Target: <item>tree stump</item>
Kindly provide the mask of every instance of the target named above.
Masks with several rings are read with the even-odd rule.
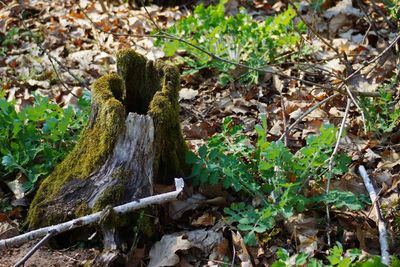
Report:
[[[81,134],[76,146],[67,156],[41,184],[29,209],[28,220],[29,228],[36,228],[58,223],[101,210],[110,205],[114,206],[130,201],[152,195],[154,183],[172,183],[173,178],[184,175],[186,168],[184,161],[186,146],[180,129],[178,95],[180,88],[179,72],[175,66],[159,61],[149,61],[129,48],[117,52],[117,72],[103,76],[94,83],[92,90],[92,109],[88,124]]]

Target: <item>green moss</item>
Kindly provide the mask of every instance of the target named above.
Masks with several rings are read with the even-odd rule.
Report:
[[[149,104],[155,92],[160,89],[160,75],[154,66],[153,61],[147,61],[145,57],[137,53],[131,49],[122,49],[117,54],[117,65],[118,73],[123,80],[126,88],[125,102],[128,112],[135,112],[139,114],[147,114]]]
[[[183,138],[179,121],[179,106],[178,102],[179,84],[180,86],[178,72],[176,68],[169,66],[164,66],[163,68],[164,76],[162,90],[157,92],[154,96],[150,104],[149,113],[153,118],[155,127],[155,143],[156,149],[155,162],[155,171],[159,181],[168,183],[172,182],[173,177],[182,176],[189,171],[185,161],[185,157],[187,150],[186,144]]]
[[[118,74],[112,74],[106,75],[97,80],[93,86],[92,95],[92,110],[88,125],[82,132],[79,141],[75,147],[69,154],[41,184],[31,204],[27,220],[31,228],[48,225],[69,219],[74,215],[79,216],[90,213],[90,208],[83,204],[87,199],[74,200],[76,204],[72,213],[66,207],[67,213],[60,205],[60,211],[51,210],[51,217],[46,213],[48,206],[55,207],[59,192],[63,190],[63,186],[73,186],[75,182],[87,178],[104,163],[112,151],[116,141],[123,129],[127,112],[132,112],[151,115],[154,121],[155,129],[155,146],[154,175],[155,182],[172,183],[172,178],[183,175],[188,171],[184,158],[187,150],[180,128],[178,96],[180,88],[180,81],[178,68],[160,61],[149,61],[131,49],[126,49],[118,52],[117,57],[117,64]],[[100,211],[108,205],[118,205],[124,198],[126,182],[123,177],[130,177],[121,169],[116,169],[112,175],[112,179],[117,179],[115,185],[108,188],[99,197],[91,211]],[[82,196],[77,192],[77,197]]]
[[[101,195],[97,200],[93,208],[93,212],[95,212],[103,210],[107,205],[111,205],[114,206],[121,203],[119,203],[124,196],[125,190],[125,185],[119,184],[115,185],[107,188]]]
[[[108,227],[113,228],[117,228],[118,226],[122,226],[120,224],[120,219],[118,215],[114,210],[112,205],[107,205],[103,210],[101,214],[101,217],[99,221],[99,224]]]
[[[80,202],[82,203],[78,205],[75,211],[75,216],[78,218],[89,214],[93,212],[92,211],[89,207],[86,202]]]
[[[111,152],[119,134],[123,130],[125,118],[125,109],[123,104],[115,98],[113,94],[116,93],[120,97],[123,90],[123,83],[117,74],[110,74],[102,77],[95,82],[92,92],[92,110],[89,125],[83,131],[76,146],[68,155],[42,183],[39,188],[31,204],[27,219],[30,227],[34,227],[46,225],[59,221],[66,218],[50,218],[43,216],[48,202],[61,190],[62,186],[72,179],[82,179],[86,178],[99,166],[103,164]]]
[[[158,182],[171,183],[173,177],[184,175],[188,170],[184,159],[187,149],[181,132],[179,120],[179,107],[178,98],[180,87],[180,78],[178,69],[171,65],[161,61],[148,61],[142,56],[138,54],[132,49],[126,49],[118,52],[117,57],[118,72],[124,81],[126,92],[127,110],[131,112],[136,112],[142,114],[149,114],[154,118],[156,152],[154,166],[156,181]]]

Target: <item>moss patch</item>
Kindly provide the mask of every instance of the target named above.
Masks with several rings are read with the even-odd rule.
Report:
[[[157,182],[172,183],[172,178],[183,175],[189,171],[188,167],[185,163],[185,157],[187,150],[182,134],[179,121],[179,107],[178,98],[180,87],[180,78],[178,69],[172,65],[161,61],[148,61],[142,56],[138,54],[132,49],[125,49],[118,52],[117,59],[118,73],[124,81],[126,92],[126,96],[127,110],[143,114],[147,114],[151,115],[154,121],[155,129],[155,141],[156,153],[154,163],[155,179]]]
[[[187,149],[180,129],[178,96],[180,88],[180,82],[179,73],[176,67],[161,61],[149,61],[131,49],[125,49],[118,52],[117,57],[118,74],[112,74],[106,75],[97,80],[93,86],[92,95],[92,110],[88,125],[82,132],[79,141],[75,147],[68,155],[41,184],[31,204],[27,220],[30,228],[35,228],[61,222],[70,219],[75,216],[81,216],[96,211],[100,211],[108,205],[118,205],[125,199],[126,187],[129,182],[123,179],[133,176],[127,174],[125,169],[116,168],[110,178],[117,180],[112,185],[104,190],[91,210],[86,203],[91,197],[91,187],[95,188],[89,177],[105,163],[112,153],[117,139],[124,130],[126,115],[129,111],[141,114],[149,114],[154,119],[155,135],[154,182],[173,183],[172,178],[184,175],[188,170],[184,160]]]
[[[62,186],[72,179],[83,179],[88,177],[97,167],[102,165],[110,154],[118,137],[124,126],[125,116],[125,109],[122,103],[114,97],[114,92],[120,99],[123,91],[123,82],[117,74],[110,74],[104,76],[97,80],[93,86],[92,97],[92,110],[89,125],[83,131],[77,144],[69,154],[41,184],[31,204],[27,219],[30,228],[38,226],[48,225],[66,218],[49,218],[44,215],[47,204],[60,190]]]

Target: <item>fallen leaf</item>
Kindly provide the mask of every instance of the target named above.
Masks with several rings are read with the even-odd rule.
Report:
[[[177,233],[163,236],[160,241],[156,242],[152,247],[149,253],[150,261],[148,265],[152,267],[170,266],[174,266],[180,262],[180,257],[175,253],[181,250],[187,250],[193,247],[199,249],[208,254],[211,260],[221,260],[226,256],[228,243],[221,233],[213,230],[206,231],[202,229],[193,231]]]
[[[216,220],[215,216],[214,216],[209,213],[205,213],[191,222],[192,225],[195,226],[210,226],[214,225]]]
[[[191,100],[195,98],[198,94],[198,92],[199,91],[188,88],[182,88],[179,92],[179,101],[184,100]]]
[[[338,1],[336,6],[332,7],[325,11],[323,15],[324,17],[329,19],[336,16],[341,13],[342,14],[349,15],[353,15],[357,17],[359,17],[363,16],[363,13],[358,9],[353,7],[352,2],[352,0],[341,0],[343,1]]]

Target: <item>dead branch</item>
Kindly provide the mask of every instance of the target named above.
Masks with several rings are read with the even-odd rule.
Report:
[[[31,38],[35,41],[36,44],[39,48],[41,52],[39,53],[44,54],[46,54],[50,62],[57,77],[63,86],[67,91],[69,93],[78,98],[65,84],[62,80],[55,66],[53,61],[55,61],[60,67],[62,69],[65,71],[83,87],[90,91],[90,89],[88,85],[83,80],[78,77],[68,68],[61,63],[56,57],[52,56],[48,50],[44,47],[42,46],[40,42],[35,39],[31,30],[29,29],[25,23],[24,19],[22,17],[20,18],[25,29],[29,34]]]
[[[38,242],[22,259],[16,263],[13,267],[17,267],[24,266],[25,262],[39,249],[42,245],[52,237],[57,234],[56,230],[53,229],[48,232],[45,237]]]
[[[74,229],[80,227],[98,222],[101,216],[102,211],[71,220],[63,223],[42,228],[34,230],[24,234],[7,239],[0,240],[0,249],[3,249],[19,245],[24,243],[46,235],[53,231],[57,231],[57,234]],[[144,198],[127,203],[113,208],[114,212],[119,215],[121,215],[131,211],[147,207],[147,206],[155,204],[160,204],[171,201],[176,199],[182,191],[184,187],[184,182],[182,178],[175,178],[175,184],[176,190],[171,192],[165,193]]]
[[[305,112],[298,118],[297,117],[296,121],[289,126],[287,128],[283,134],[282,134],[278,140],[282,140],[285,136],[287,134],[299,123],[301,122],[303,118],[304,118],[308,115],[313,111],[319,107],[326,103],[335,97],[339,95],[339,93],[336,93],[315,104]]]
[[[383,217],[381,213],[379,201],[376,192],[372,183],[364,166],[360,164],[359,169],[360,175],[362,176],[365,186],[369,194],[371,200],[373,204],[373,208],[375,211],[378,221],[379,240],[380,244],[381,250],[382,263],[389,266],[390,264],[390,258],[388,242],[388,235]]]

